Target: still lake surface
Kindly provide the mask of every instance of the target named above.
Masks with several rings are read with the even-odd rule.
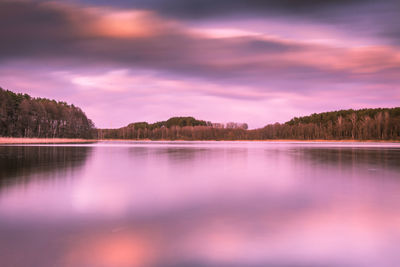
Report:
[[[101,142],[97,144],[0,146],[0,267],[63,267],[208,266],[216,267],[271,266],[400,266],[400,144],[352,143],[227,142]]]

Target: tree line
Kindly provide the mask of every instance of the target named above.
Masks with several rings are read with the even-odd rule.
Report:
[[[14,92],[0,88],[0,136],[13,137],[64,138],[92,138],[96,136],[96,131],[93,123],[80,108],[63,102],[59,102],[43,98],[33,98],[27,94],[14,93]]]
[[[378,109],[342,110],[315,114],[298,118],[296,117],[282,125],[267,125],[263,130],[263,138],[271,139],[277,136],[284,139],[289,138],[306,140],[315,139],[336,139],[341,140],[345,139],[358,140],[400,140],[400,108],[376,108]]]
[[[73,105],[43,98],[33,98],[26,94],[18,94],[0,88],[0,136],[20,137],[61,138],[125,139],[141,140],[145,139],[156,140],[269,140],[286,139],[313,140],[317,139],[326,140],[400,140],[400,108],[384,108],[355,110],[351,109],[320,113],[293,119],[285,123],[269,124],[262,128],[249,130],[247,124],[230,122],[226,124],[194,119],[193,117],[173,117],[167,120],[153,123],[143,122],[132,123],[124,127],[113,129],[96,129],[94,125],[81,109]]]
[[[197,120],[192,117],[175,117],[166,121],[149,124],[146,122],[132,123],[125,127],[114,129],[98,129],[98,139],[134,139],[139,140],[143,139],[158,140],[270,140],[285,139],[314,140],[318,139],[325,140],[400,140],[400,108],[379,108],[377,109],[344,110],[315,114],[293,119],[283,124],[279,123],[271,124],[259,129],[247,130],[247,124],[235,123],[229,123],[225,125],[202,121]]]
[[[124,127],[116,129],[98,129],[98,139],[132,139],[171,140],[233,140],[239,138],[245,138],[245,134],[248,127],[246,123],[238,123],[230,122],[225,125],[220,123],[213,123],[209,121],[199,120],[192,117],[173,117],[165,121],[156,122],[151,124],[144,122],[140,122],[132,123]]]

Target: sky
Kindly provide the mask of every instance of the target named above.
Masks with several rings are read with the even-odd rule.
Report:
[[[141,121],[156,122],[174,116],[191,116],[212,122],[247,122],[250,128],[262,127],[269,123],[284,122],[295,116],[334,110],[400,106],[400,2],[396,0],[132,0],[95,1],[89,0],[44,1],[36,0],[0,0],[0,87],[14,91],[68,102],[81,107],[97,127],[106,128],[122,127],[132,122]]]

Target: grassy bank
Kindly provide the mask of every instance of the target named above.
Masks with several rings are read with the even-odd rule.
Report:
[[[0,144],[56,144],[77,143],[91,143],[96,142],[96,140],[80,139],[57,138],[24,138],[4,137],[0,137]]]
[[[253,140],[240,139],[230,140],[222,140],[218,139],[208,140],[201,139],[197,140],[175,139],[174,140],[168,139],[157,139],[153,140],[149,139],[99,139],[96,141],[109,141],[124,142],[128,141],[147,142],[157,141],[158,142],[194,142],[198,141],[209,142],[222,142],[226,141],[231,142],[289,142],[287,143],[294,142],[303,142],[307,143],[314,142],[321,142],[344,143],[354,143],[352,142],[361,143],[369,142],[378,143],[400,143],[400,140],[350,140],[346,139],[346,140],[318,139],[307,140],[301,139],[263,139],[257,140],[259,139]]]
[[[199,141],[203,141],[205,142],[210,141],[214,141],[247,142],[304,142],[336,142],[334,143],[364,142],[390,143],[400,143],[400,140],[324,140],[320,139],[316,140],[307,140],[285,139],[278,139],[256,140],[187,140],[181,139],[173,140],[163,139],[159,140],[141,139],[98,139],[100,140],[92,139],[80,139],[58,138],[24,138],[4,137],[0,137],[0,145],[3,144],[56,144],[89,143],[93,143],[101,141],[135,141],[146,142],[157,141],[166,142]]]

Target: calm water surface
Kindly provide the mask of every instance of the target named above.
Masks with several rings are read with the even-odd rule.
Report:
[[[105,142],[82,145],[0,146],[0,267],[61,267],[210,266],[214,267],[273,266],[400,266],[400,144],[394,144],[216,142]]]

